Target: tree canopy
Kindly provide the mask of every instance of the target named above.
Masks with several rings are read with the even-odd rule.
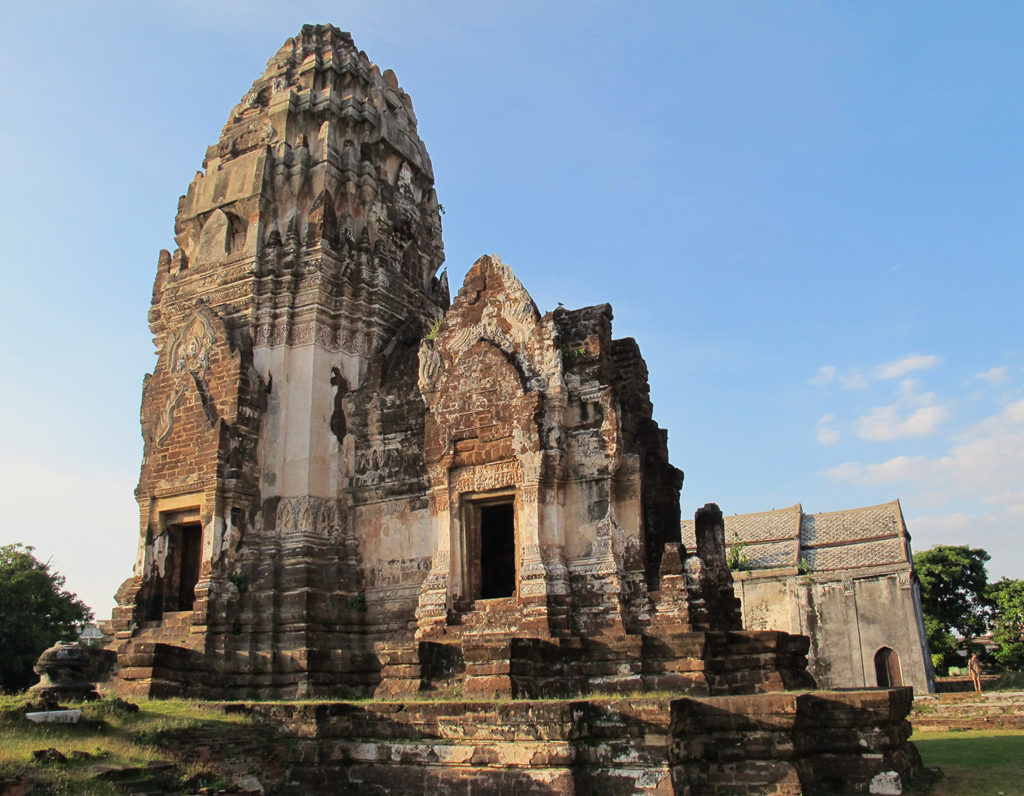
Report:
[[[0,545],[0,689],[9,692],[20,691],[34,684],[36,677],[32,668],[41,652],[61,640],[73,640],[92,616],[92,611],[72,593],[64,588],[65,576],[51,570],[50,565],[35,558],[32,547],[19,544]]]
[[[991,627],[994,641],[999,645],[993,656],[1001,667],[1008,670],[1024,670],[1024,642],[1020,639],[1024,633],[1024,581],[1004,578],[988,587],[987,596],[992,608],[992,616]]]
[[[956,653],[960,639],[970,639],[985,632],[988,614],[986,597],[987,575],[985,564],[991,557],[985,550],[959,546],[939,545],[914,555],[914,564],[921,587],[922,607],[928,641],[937,669],[944,673],[950,664],[959,662]]]

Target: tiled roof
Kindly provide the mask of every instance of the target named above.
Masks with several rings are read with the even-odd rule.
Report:
[[[887,565],[905,565],[910,563],[909,538],[898,499],[887,504],[843,511],[804,515],[800,504],[781,510],[724,517],[726,544],[730,548],[738,542],[744,543],[743,552],[753,570],[797,565],[801,558],[805,559],[811,571],[828,571]],[[695,550],[694,521],[686,520],[681,523],[682,540],[688,551]]]
[[[844,511],[805,515],[801,523],[800,533],[802,546],[842,543],[877,537],[898,537],[903,523],[898,501],[886,504]]]
[[[802,511],[798,504],[786,509],[724,517],[727,547],[741,541],[744,545],[743,553],[752,568],[757,569],[791,566],[796,566]],[[693,520],[681,522],[682,541],[691,552],[696,546]]]
[[[742,515],[735,515],[725,518],[727,540],[731,542],[738,540],[749,543],[767,541],[795,540],[799,532],[802,514],[800,503],[786,509]]]
[[[871,541],[861,541],[825,547],[806,549],[802,550],[802,556],[806,558],[811,571],[826,571],[907,563],[904,540],[897,538],[890,538]]]

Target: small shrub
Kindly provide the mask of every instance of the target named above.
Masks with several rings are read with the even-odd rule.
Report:
[[[566,345],[561,348],[561,354],[564,362],[570,362],[586,357],[587,351],[585,347],[571,347]]]
[[[438,317],[433,321],[424,337],[424,340],[428,341],[432,341],[437,338],[443,319],[442,317]]]
[[[249,583],[248,577],[246,573],[240,569],[236,569],[229,574],[228,579],[236,588],[240,594],[244,594],[247,591]]]
[[[82,711],[89,717],[103,718],[108,717],[125,717],[139,712],[139,706],[115,696],[85,704]]]
[[[741,541],[737,533],[734,532],[732,544],[727,554],[726,563],[730,570],[735,571],[746,571],[752,569],[751,563],[744,550],[748,543]]]

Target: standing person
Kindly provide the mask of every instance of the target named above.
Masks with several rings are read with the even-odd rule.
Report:
[[[974,687],[975,691],[980,693],[982,689],[981,684],[981,667],[979,658],[977,653],[973,653],[969,661],[968,668]]]

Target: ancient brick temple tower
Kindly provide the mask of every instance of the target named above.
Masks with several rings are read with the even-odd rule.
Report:
[[[160,356],[142,391],[144,456],[137,494],[142,517],[135,573],[118,591],[113,621],[120,664],[116,687],[127,694],[249,698],[403,696],[430,689],[448,699],[440,706],[364,717],[378,708],[340,708],[313,733],[322,740],[315,777],[330,769],[348,785],[391,780],[398,765],[406,790],[428,789],[449,776],[468,783],[478,766],[525,769],[524,780],[479,779],[485,789],[544,781],[558,791],[616,781],[621,792],[664,788],[696,793],[742,785],[754,793],[775,782],[785,794],[835,781],[839,769],[862,791],[881,776],[906,780],[917,755],[906,742],[909,690],[819,696],[806,672],[807,638],[771,631],[741,632],[718,507],[710,504],[696,514],[694,550],[680,544],[679,495],[683,475],[668,463],[666,433],[653,422],[646,367],[634,340],[612,338],[609,305],[541,313],[509,268],[494,256],[476,261],[450,308],[433,174],[408,96],[341,32],[330,26],[306,26],[277,53],[232,115],[178,207],[175,253],[160,252],[149,319]],[[521,704],[536,747],[528,763],[503,761],[500,741],[517,735],[459,699],[574,695],[546,712]],[[358,763],[369,747],[359,738],[445,736],[457,724],[462,738],[493,739],[495,748],[454,763],[423,742]],[[679,695],[632,706],[611,724],[587,694],[648,693],[655,689]]]
[[[447,280],[436,276],[443,259],[440,218],[429,157],[418,135],[411,101],[390,70],[383,73],[355,48],[349,35],[329,26],[308,26],[277,53],[237,107],[178,206],[174,255],[161,251],[149,317],[160,359],[145,381],[141,411],[145,450],[137,496],[142,514],[136,574],[120,588],[113,620],[119,642],[151,654],[150,641],[170,644],[185,671],[198,654],[212,679],[184,678],[196,688],[296,695],[344,687],[364,691],[374,668],[367,634],[395,630],[412,610],[431,551],[425,528],[426,476],[422,459],[424,405],[416,387],[416,346],[448,304]]]

